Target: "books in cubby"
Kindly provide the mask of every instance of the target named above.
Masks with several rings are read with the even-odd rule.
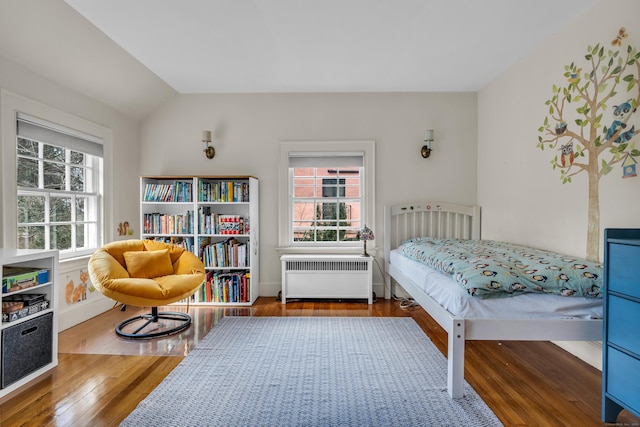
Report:
[[[194,233],[193,211],[189,210],[184,214],[177,214],[173,215],[155,212],[143,214],[143,234],[190,234]]]
[[[176,181],[169,183],[146,183],[142,201],[149,202],[192,202],[192,182],[188,181]]]
[[[200,243],[199,256],[207,268],[226,267],[249,267],[249,250],[250,244],[248,241],[244,243],[239,241],[234,238],[229,238],[223,241],[211,243],[208,239],[202,239]]]
[[[172,236],[168,237],[157,236],[149,239],[152,240],[159,241],[165,243],[169,243],[181,247],[190,252],[194,253],[194,247],[193,238],[187,238]]]
[[[237,303],[250,302],[251,289],[250,278],[250,272],[217,272],[211,271],[206,274],[205,282],[199,292],[200,302]]]
[[[240,215],[232,214],[220,214],[212,211],[211,207],[207,206],[203,206],[198,209],[198,214],[199,232],[202,234],[248,234],[250,229],[249,222],[249,218]]]
[[[198,199],[201,202],[249,202],[249,185],[247,182],[231,181],[213,181],[215,182],[199,180]]]

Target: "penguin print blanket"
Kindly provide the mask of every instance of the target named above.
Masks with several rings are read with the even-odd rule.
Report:
[[[563,296],[602,297],[603,277],[603,266],[583,259],[518,245],[490,240],[472,240],[421,238],[416,238],[404,242],[398,249],[403,255],[450,276],[471,295],[480,298],[508,297],[524,293],[549,293]]]

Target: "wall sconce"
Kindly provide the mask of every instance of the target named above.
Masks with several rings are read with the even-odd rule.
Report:
[[[422,146],[421,150],[421,154],[423,158],[429,158],[432,150],[431,148],[431,144],[434,140],[434,131],[432,130],[425,130],[424,140],[426,144]]]
[[[202,132],[202,142],[204,142],[205,146],[204,152],[207,158],[210,159],[214,158],[215,154],[215,150],[214,147],[209,145],[211,142],[211,131],[206,130]]]

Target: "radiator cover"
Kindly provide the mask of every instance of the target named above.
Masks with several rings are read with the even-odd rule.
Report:
[[[372,257],[353,255],[295,255],[290,254],[281,256],[282,270],[282,303],[286,304],[287,298],[320,299],[324,298],[337,299],[367,299],[370,305],[372,301]]]

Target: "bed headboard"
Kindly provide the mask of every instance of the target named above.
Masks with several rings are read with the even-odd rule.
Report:
[[[480,239],[480,207],[474,205],[470,206],[448,203],[426,202],[416,202],[394,205],[385,207],[384,226],[384,245],[385,261],[389,259],[389,252],[397,247],[405,240],[416,237],[454,238],[465,239]]]
[[[454,238],[465,239],[480,239],[480,207],[475,205],[469,206],[449,203],[427,202],[414,202],[395,205],[385,206],[384,219],[384,254],[386,271],[385,276],[385,299],[390,298],[392,293],[392,279],[388,273],[389,269],[390,252],[399,246],[403,241],[416,237]]]

